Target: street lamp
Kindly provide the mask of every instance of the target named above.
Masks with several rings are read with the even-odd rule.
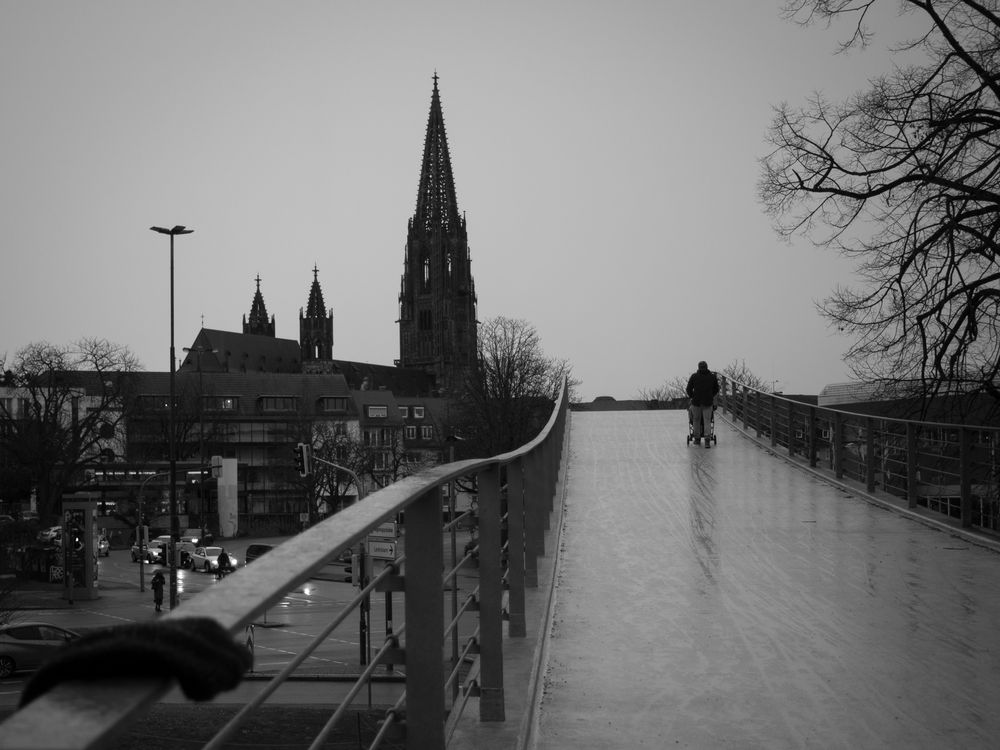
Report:
[[[170,235],[170,264],[169,268],[170,292],[170,361],[169,382],[168,429],[170,489],[170,507],[172,547],[169,564],[170,578],[170,589],[169,598],[171,611],[177,606],[177,562],[176,555],[180,535],[176,488],[175,385],[175,374],[176,368],[174,334],[174,236],[188,234],[194,231],[181,225],[177,225],[169,229],[153,226],[151,230],[160,234]]]

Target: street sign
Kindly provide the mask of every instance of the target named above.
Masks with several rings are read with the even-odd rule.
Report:
[[[394,540],[398,538],[398,527],[396,522],[390,521],[381,524],[371,531],[367,537],[371,540],[377,539],[380,540]]]
[[[368,555],[373,559],[394,560],[396,556],[396,541],[369,540],[367,544]]]

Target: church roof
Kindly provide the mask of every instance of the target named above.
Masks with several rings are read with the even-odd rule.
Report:
[[[415,215],[413,225],[430,233],[440,229],[447,234],[458,230],[460,223],[452,169],[438,87],[438,77],[435,72],[431,104],[427,127]]]
[[[254,334],[247,334],[202,328],[177,371],[197,371],[200,365],[202,372],[253,372],[296,373],[301,372],[301,353],[298,341]]]

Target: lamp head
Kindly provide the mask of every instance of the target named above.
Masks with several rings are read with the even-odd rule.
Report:
[[[193,233],[194,229],[188,229],[182,225],[175,225],[173,228],[169,229],[162,227],[158,227],[156,226],[150,227],[151,230],[158,233],[168,235],[176,235]]]

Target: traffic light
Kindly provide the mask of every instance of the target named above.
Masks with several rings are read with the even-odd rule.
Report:
[[[311,446],[301,442],[295,446],[294,451],[295,465],[300,477],[307,477],[311,472]]]

